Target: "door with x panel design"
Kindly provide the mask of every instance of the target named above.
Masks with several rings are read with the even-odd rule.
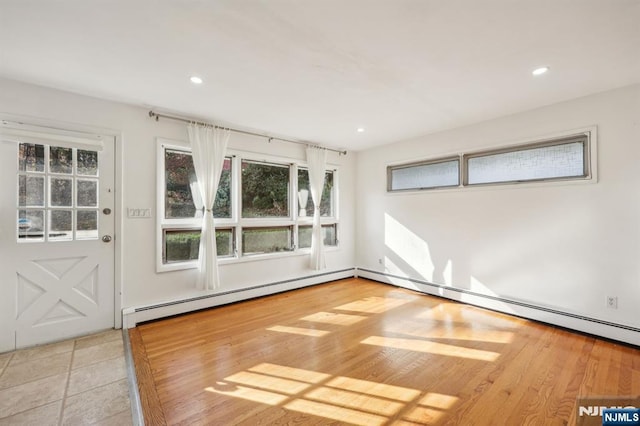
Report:
[[[114,173],[114,138],[109,136],[89,135],[66,132],[47,134],[42,131],[19,131],[0,134],[0,282],[0,352],[63,339],[93,332],[114,326]]]

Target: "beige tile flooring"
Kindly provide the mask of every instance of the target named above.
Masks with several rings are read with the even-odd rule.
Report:
[[[7,353],[0,354],[0,425],[103,425],[114,425],[121,426],[132,425],[132,421],[122,334],[122,330],[109,330],[94,335]]]

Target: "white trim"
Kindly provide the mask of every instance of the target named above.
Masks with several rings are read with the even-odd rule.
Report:
[[[104,148],[103,141],[103,135],[98,133],[91,133],[79,132],[48,127],[38,126],[27,124],[21,122],[2,119],[0,122],[0,134],[4,140],[19,143],[39,143],[52,144],[67,148],[89,149],[95,151],[100,151]]]

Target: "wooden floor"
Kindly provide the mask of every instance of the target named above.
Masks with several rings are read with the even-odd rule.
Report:
[[[131,330],[130,335],[146,423],[150,425],[227,425],[292,424],[423,425],[427,424],[530,425],[575,424],[577,396],[640,396],[640,350],[458,303],[361,279],[349,279],[145,324]]]

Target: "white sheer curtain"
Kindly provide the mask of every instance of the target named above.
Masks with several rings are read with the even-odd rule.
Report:
[[[205,290],[211,290],[220,287],[218,269],[214,220],[213,213],[213,207],[224,162],[226,149],[230,134],[230,130],[191,124],[188,127],[188,134],[192,149],[192,154],[200,195],[205,211],[203,218],[199,254],[199,274],[197,282],[197,288]]]
[[[196,209],[194,215],[195,218],[202,218],[204,214],[204,205],[198,183],[197,177],[193,176],[192,179],[190,176],[190,190],[193,202]]]
[[[309,178],[309,185],[314,207],[311,250],[310,259],[310,265],[311,269],[318,270],[325,268],[326,264],[323,243],[323,239],[320,218],[320,207],[324,185],[326,166],[326,150],[322,148],[318,148],[309,146],[306,150]]]

